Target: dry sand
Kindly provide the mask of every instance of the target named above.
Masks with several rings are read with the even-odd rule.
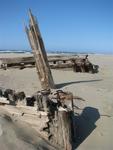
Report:
[[[77,105],[78,105],[83,108],[83,111],[81,115],[78,119],[78,124],[80,125],[80,129],[79,137],[81,141],[78,145],[76,149],[79,150],[107,150],[105,149],[112,150],[113,148],[113,144],[112,140],[113,136],[113,85],[113,55],[91,55],[90,54],[89,59],[91,62],[100,66],[98,74],[79,73],[75,73],[72,71],[52,70],[53,77],[56,84],[58,88],[62,88],[66,90],[67,91],[71,91],[75,95],[82,97],[85,101],[82,105],[77,103]],[[16,69],[0,70],[0,87],[9,88],[21,91],[25,91],[26,95],[30,95],[37,91],[41,89],[40,83],[37,76],[36,69],[34,68],[27,68],[23,70]],[[1,126],[1,122],[4,122],[3,118],[1,119],[0,120],[0,134],[2,133]],[[0,139],[0,146],[1,144],[1,137]],[[26,146],[25,149],[29,149]],[[85,115],[86,119],[82,119],[84,118]],[[3,149],[6,150],[8,149]]]

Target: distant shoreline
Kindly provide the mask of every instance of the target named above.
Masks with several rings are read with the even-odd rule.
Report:
[[[77,55],[81,54],[86,55],[87,54],[100,55],[113,55],[113,53],[111,52],[107,52],[109,53],[105,52],[107,53],[101,53],[87,52],[73,52],[69,51],[71,52],[67,51],[53,51],[49,50],[51,51],[47,50],[47,53],[50,54],[68,54]],[[20,54],[27,53],[32,54],[32,51],[30,50],[0,50],[0,54],[14,54],[12,53],[16,54]]]

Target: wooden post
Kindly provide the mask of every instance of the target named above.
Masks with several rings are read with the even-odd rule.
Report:
[[[50,134],[51,136],[50,141],[53,145],[57,145],[59,147],[63,150],[72,150],[72,126],[71,113],[73,112],[69,111],[68,111],[64,109],[63,110],[59,110],[54,114],[56,114],[55,119],[55,121],[49,123]]]
[[[64,150],[72,150],[72,142],[71,144],[72,140],[71,127],[71,125],[70,112],[63,111],[59,111],[58,113],[58,117],[59,123],[58,125],[61,131],[62,132],[58,132],[59,136],[58,142],[59,140],[59,142],[62,141],[62,144],[61,142],[62,146],[63,144]],[[61,139],[62,137],[62,140]]]
[[[34,56],[36,63],[37,73],[39,77],[39,79],[41,83],[42,89],[56,88],[55,87],[53,79],[49,65],[48,61],[47,56],[44,45],[38,25],[34,16],[32,14],[30,9],[29,11],[29,15],[30,19],[29,28],[25,27],[28,38],[29,41],[32,49],[33,51]]]

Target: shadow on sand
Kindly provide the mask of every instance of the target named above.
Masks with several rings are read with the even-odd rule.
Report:
[[[75,142],[73,146],[74,150],[75,149],[89,136],[96,127],[95,122],[96,124],[96,122],[100,117],[100,115],[98,109],[91,107],[85,107],[80,116],[74,116],[75,123],[77,127],[76,128],[76,138],[75,140],[74,138]]]
[[[89,80],[77,81],[69,82],[58,84],[56,84],[56,88],[61,88],[68,85],[72,84],[76,84],[90,82],[95,82],[102,81],[102,79],[98,79],[96,80]]]

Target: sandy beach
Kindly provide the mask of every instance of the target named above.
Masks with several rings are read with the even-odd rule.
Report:
[[[81,141],[76,148],[78,150],[107,150],[105,149],[112,150],[113,148],[113,144],[112,140],[113,134],[113,83],[113,55],[98,55],[94,54],[96,55],[89,55],[89,60],[93,63],[99,65],[99,73],[95,74],[81,73],[76,73],[70,70],[69,71],[57,70],[52,70],[53,77],[56,85],[58,89],[59,88],[64,89],[64,90],[73,92],[74,95],[81,97],[86,101],[81,104],[77,103],[77,105],[83,109],[81,116],[87,113],[87,117],[86,120],[80,120],[78,121],[80,125],[80,131],[79,135],[82,140]],[[27,68],[22,70],[16,69],[10,69],[4,70],[0,69],[0,87],[7,88],[15,89],[17,91],[23,91],[27,94],[25,95],[30,95],[41,89],[40,83],[37,75],[36,68]],[[4,55],[6,54],[0,54],[0,57],[6,57],[10,55],[10,57],[15,55],[15,57],[19,55],[25,55],[23,54],[11,54]],[[4,120],[0,118],[0,135],[2,132],[2,127],[5,122]],[[0,136],[0,145],[4,146],[3,141],[8,138]],[[30,147],[24,143],[25,146],[24,149],[33,149],[32,146]],[[8,142],[6,146],[3,150],[8,150],[7,148]],[[9,129],[11,134],[12,134],[13,131]],[[14,142],[18,142],[16,140],[16,138]],[[0,112],[0,117],[1,115],[1,110]],[[14,149],[13,147],[11,150]]]

